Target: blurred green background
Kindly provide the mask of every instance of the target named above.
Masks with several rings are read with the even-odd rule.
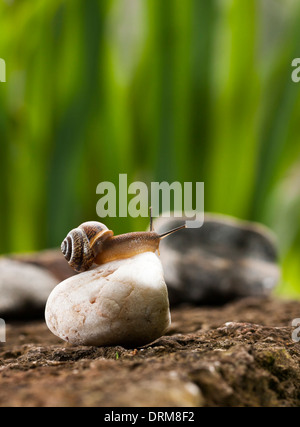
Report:
[[[300,113],[300,85],[291,81],[292,59],[300,56],[300,2],[295,0],[23,0],[7,0],[0,3],[0,57],[5,59],[7,68],[7,83],[0,83],[0,236],[0,253],[36,250],[58,246],[69,230],[86,220],[96,219],[97,184],[104,180],[118,183],[119,173],[128,173],[128,181],[205,181],[205,211],[225,213],[244,219],[259,221],[271,227],[278,236],[283,275],[279,293],[290,296],[300,295],[300,150],[299,135]],[[105,221],[116,233],[146,229],[147,219],[110,219]]]

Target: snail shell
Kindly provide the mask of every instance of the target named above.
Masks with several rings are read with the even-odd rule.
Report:
[[[77,228],[70,231],[66,238],[61,245],[61,249],[66,259],[71,267],[78,272],[83,272],[89,269],[93,264],[96,256],[99,252],[104,241],[108,238],[113,236],[113,232],[107,228],[104,224],[97,222],[85,222]]]

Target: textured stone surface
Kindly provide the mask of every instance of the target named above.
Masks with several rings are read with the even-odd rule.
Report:
[[[54,249],[36,253],[6,256],[0,257],[0,317],[19,319],[26,319],[30,318],[43,317],[47,298],[55,286],[61,281],[76,274],[69,266],[60,250]]]
[[[169,326],[170,322],[170,317],[168,295],[166,285],[164,281],[162,265],[159,259],[154,253],[148,252],[126,259],[108,263],[89,271],[70,278],[59,284],[53,291],[48,300],[46,308],[46,321],[49,328],[55,335],[70,343],[80,345],[111,345],[115,344],[132,345],[141,345],[153,341],[162,335]]]
[[[20,318],[37,315],[41,313],[41,308],[43,307],[48,296],[57,283],[57,279],[49,272],[45,269],[32,265],[5,258],[0,258],[0,317],[9,317]]]
[[[52,249],[34,253],[26,254],[11,255],[9,258],[23,263],[36,266],[44,269],[48,271],[57,279],[58,283],[76,274],[77,274],[67,263],[64,257],[60,249]]]
[[[12,322],[7,325],[7,344],[0,344],[0,406],[172,406],[300,406],[300,343],[293,343],[291,321],[300,317],[300,302],[249,298],[217,308],[182,307],[172,310],[173,322],[168,334],[149,345],[135,349],[126,349],[120,346],[110,347],[76,347],[63,343],[50,333],[43,322],[17,324]]]
[[[267,228],[258,224],[240,221],[236,219],[219,215],[206,214],[203,227],[183,230],[172,235],[162,241],[160,247],[161,261],[163,265],[171,305],[187,302],[198,304],[222,304],[233,299],[251,296],[268,296],[280,279],[280,270],[277,263],[277,253],[274,235]],[[155,230],[161,234],[180,225],[184,221],[168,218],[158,218],[154,223]]]

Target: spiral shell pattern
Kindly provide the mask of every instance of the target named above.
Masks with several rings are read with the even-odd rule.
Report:
[[[107,228],[104,224],[97,222],[87,222],[70,232],[62,243],[61,250],[69,264],[76,272],[83,272],[89,270],[93,264],[96,254],[101,248],[101,243],[109,237],[113,235],[113,232]]]

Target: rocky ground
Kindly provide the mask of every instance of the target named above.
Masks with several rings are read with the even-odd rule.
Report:
[[[97,348],[93,347],[72,347],[60,341],[49,332],[43,320],[7,324],[7,343],[0,345],[0,406],[126,406],[130,407],[145,406],[174,406],[178,407],[213,406],[300,406],[300,343],[293,343],[291,321],[300,317],[300,302],[248,298],[227,305],[221,308],[181,307],[172,310],[173,323],[168,335],[145,347],[136,349],[127,349],[120,347]]]

